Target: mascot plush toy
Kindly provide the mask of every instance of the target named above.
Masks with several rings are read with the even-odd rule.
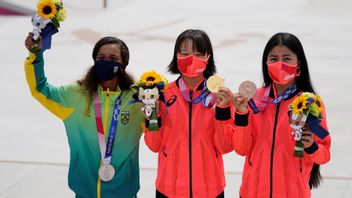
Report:
[[[150,88],[144,89],[143,87],[139,87],[139,93],[138,97],[140,101],[141,101],[145,104],[142,108],[141,110],[144,112],[147,117],[150,117],[154,108],[156,107],[155,103],[159,98],[159,91],[157,87],[155,87],[151,89]]]
[[[42,31],[46,26],[47,24],[51,22],[51,20],[50,19],[46,19],[42,17],[41,18],[38,14],[34,14],[36,15],[33,15],[31,22],[32,20],[33,29],[34,27],[33,32],[34,36],[33,37],[34,40],[38,40],[39,37],[42,32]]]
[[[148,121],[148,126],[147,126],[150,131],[157,131],[159,128],[158,117],[158,109],[156,103],[158,101],[165,103],[164,91],[167,87],[168,82],[165,77],[159,74],[154,71],[148,71],[143,74],[138,82],[133,87],[138,88],[138,92],[133,95],[134,100],[128,103],[131,104],[139,102],[143,103],[143,107],[141,109]]]

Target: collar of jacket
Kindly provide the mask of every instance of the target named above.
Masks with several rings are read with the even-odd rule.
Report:
[[[201,81],[196,89],[196,91],[202,91],[204,88],[204,83],[205,79],[204,77],[202,81]],[[176,84],[179,89],[179,81],[181,77],[182,76],[179,76],[176,81]],[[188,90],[188,87],[187,88]]]
[[[103,90],[102,86],[99,84],[97,89],[98,93],[103,94],[115,94],[119,95],[121,93],[121,89],[120,88],[118,84],[116,90],[117,91],[110,91],[109,89],[107,90]]]
[[[274,85],[275,84],[270,85],[270,90],[269,97],[274,100],[275,98],[276,100],[275,96],[275,92]],[[297,90],[293,93],[287,98],[283,101],[289,100],[297,95],[300,91],[300,89],[299,91],[297,87]]]

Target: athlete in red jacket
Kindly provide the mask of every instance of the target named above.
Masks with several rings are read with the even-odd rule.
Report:
[[[330,148],[331,140],[329,135],[322,139],[315,135],[307,125],[303,129],[304,158],[298,158],[293,156],[295,142],[289,120],[288,107],[297,96],[304,92],[314,92],[310,80],[308,68],[302,45],[294,35],[287,33],[278,33],[271,38],[264,49],[263,60],[263,68],[264,87],[257,90],[256,101],[257,107],[261,110],[256,114],[253,110],[247,111],[247,103],[248,99],[245,95],[237,93],[232,96],[229,94],[229,90],[225,88],[220,91],[219,95],[228,101],[233,100],[236,109],[234,126],[230,121],[223,121],[225,135],[233,138],[233,145],[234,149],[237,153],[246,157],[243,173],[240,194],[242,198],[262,197],[267,198],[293,198],[305,198],[311,196],[310,188],[319,186],[321,176],[319,170],[319,165],[327,163],[330,159]],[[323,111],[320,125],[327,130],[325,111]]]
[[[166,101],[166,104],[160,102],[160,108],[159,131],[148,131],[149,121],[146,122],[145,141],[150,150],[158,153],[158,169],[156,183],[157,192],[156,197],[183,198],[207,198],[224,197],[224,193],[225,181],[222,154],[233,150],[231,141],[227,145],[224,140],[224,137],[218,136],[216,125],[220,122],[215,119],[214,99],[205,86],[206,79],[215,72],[215,67],[212,47],[208,37],[202,30],[186,30],[176,40],[174,56],[169,68],[169,72],[182,75],[175,81],[171,83],[164,93]]]

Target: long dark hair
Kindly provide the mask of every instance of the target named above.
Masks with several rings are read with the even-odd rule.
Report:
[[[93,49],[92,56],[93,60],[95,61],[97,57],[99,51],[102,46],[108,44],[116,44],[119,46],[121,54],[122,62],[124,69],[120,68],[119,69],[117,79],[118,77],[118,83],[121,90],[121,91],[129,89],[130,87],[134,82],[134,80],[132,76],[125,71],[125,67],[128,65],[129,61],[129,51],[127,45],[121,40],[115,37],[103,37],[96,43]],[[92,97],[93,95],[97,90],[98,85],[100,81],[97,75],[93,66],[90,66],[87,72],[82,79],[81,79],[77,81],[81,87],[83,91],[87,94],[87,102],[86,115],[89,115],[89,108],[90,104],[92,101]]]
[[[204,31],[200,30],[188,29],[181,33],[176,40],[174,50],[173,58],[171,62],[168,67],[168,71],[173,74],[180,74],[180,72],[177,65],[177,53],[180,52],[180,47],[183,42],[189,39],[193,41],[193,49],[196,50],[201,53],[204,54],[206,53],[210,55],[206,68],[203,72],[204,77],[207,78],[212,75],[216,72],[216,66],[214,61],[214,57],[212,45],[208,36]]]
[[[262,60],[262,70],[263,74],[264,86],[268,86],[272,84],[272,80],[269,75],[268,70],[267,62],[268,56],[271,50],[276,46],[282,45],[288,48],[296,54],[298,59],[300,70],[300,75],[295,78],[295,80],[298,90],[306,92],[311,92],[315,93],[314,89],[311,82],[308,68],[308,64],[306,58],[303,47],[301,43],[297,37],[289,33],[278,33],[273,36],[269,40],[264,49]]]
[[[264,49],[262,60],[262,69],[264,84],[264,86],[268,86],[272,84],[272,80],[269,75],[268,70],[267,62],[268,56],[271,50],[276,46],[282,45],[285,46],[292,51],[297,55],[298,61],[300,68],[300,75],[295,78],[295,82],[298,90],[305,92],[310,92],[315,93],[314,89],[311,82],[308,68],[308,64],[306,58],[303,47],[301,43],[297,37],[289,33],[278,33],[273,36],[269,40]],[[316,188],[320,185],[322,178],[320,171],[320,165],[314,163],[310,175],[309,185],[311,189]]]

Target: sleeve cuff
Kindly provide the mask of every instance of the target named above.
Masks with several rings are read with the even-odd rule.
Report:
[[[34,61],[32,62],[35,63],[39,62],[43,60],[43,53],[42,51],[38,51],[34,53],[29,51],[29,58]]]
[[[318,145],[315,141],[310,147],[306,148],[304,148],[304,151],[308,154],[312,154],[316,151],[318,150]]]
[[[249,113],[248,107],[247,110],[245,112],[241,112],[237,111],[237,108],[235,112],[235,113],[240,115],[244,115]]]
[[[248,112],[245,114],[241,114],[238,112],[236,112],[235,115],[235,125],[238,126],[243,126],[243,127],[248,125],[248,118],[249,114]]]
[[[215,113],[216,120],[225,121],[225,120],[229,120],[231,117],[231,111],[230,106],[224,107],[225,108],[217,106],[216,107],[216,115]]]

